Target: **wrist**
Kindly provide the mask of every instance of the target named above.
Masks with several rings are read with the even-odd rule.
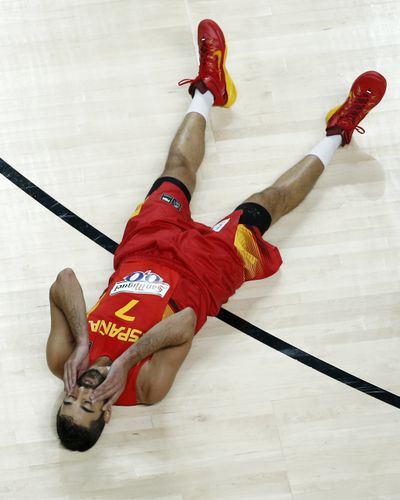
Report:
[[[135,345],[133,345],[127,350],[117,358],[118,361],[124,368],[128,370],[137,364],[140,360],[139,356],[138,355],[137,350]]]
[[[75,342],[76,342],[76,347],[89,347],[89,341],[87,337],[82,337],[80,338],[78,337]]]

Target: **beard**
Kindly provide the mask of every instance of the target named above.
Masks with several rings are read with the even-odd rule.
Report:
[[[92,388],[94,389],[98,387],[105,379],[106,377],[101,374],[97,369],[93,368],[88,370],[81,375],[77,381],[77,385],[80,387]]]

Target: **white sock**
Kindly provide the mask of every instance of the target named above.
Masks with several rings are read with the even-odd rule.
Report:
[[[214,96],[210,91],[206,91],[203,95],[198,89],[196,89],[191,103],[188,109],[187,113],[195,112],[201,114],[207,121],[209,113],[214,102]]]
[[[342,135],[331,135],[333,136],[328,136],[321,140],[308,154],[316,156],[320,159],[325,168],[329,164],[331,160],[333,155],[342,143]]]

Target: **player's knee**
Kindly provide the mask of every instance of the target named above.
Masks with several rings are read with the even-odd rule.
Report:
[[[281,186],[271,186],[262,192],[257,194],[262,198],[260,204],[266,208],[271,216],[273,222],[275,222],[282,216],[289,211],[289,198],[288,193],[286,188]]]
[[[179,163],[172,162],[172,163],[167,162],[164,171],[162,172],[162,176],[166,176],[173,177],[181,181],[187,188],[192,195],[195,187],[196,180],[196,176],[195,172],[183,164]]]
[[[273,204],[275,208],[278,212],[286,213],[289,206],[289,200],[288,191],[285,187],[281,186],[271,186],[269,189],[271,199],[272,197]]]
[[[192,163],[187,155],[178,147],[173,147],[170,151],[167,160],[166,164],[166,168],[174,168],[190,170],[192,169]]]

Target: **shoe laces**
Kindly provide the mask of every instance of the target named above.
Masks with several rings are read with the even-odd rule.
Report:
[[[202,38],[199,49],[200,55],[200,66],[205,67],[208,73],[212,73],[215,69],[215,55],[216,49],[213,38]]]
[[[202,38],[199,46],[200,60],[200,67],[205,68],[207,75],[215,71],[215,51],[217,50],[214,44],[214,40],[211,38]],[[180,86],[193,83],[195,79],[184,79],[180,81],[179,80],[178,85]]]
[[[194,79],[183,79],[178,82],[178,86],[182,86],[194,82]]]
[[[368,110],[364,109],[369,105],[372,91],[368,90],[355,97],[348,105],[344,107],[343,112],[344,117],[343,117],[341,125],[344,129],[352,130],[356,130],[359,134],[364,134],[366,130],[362,127],[356,124],[358,122],[366,115]]]

